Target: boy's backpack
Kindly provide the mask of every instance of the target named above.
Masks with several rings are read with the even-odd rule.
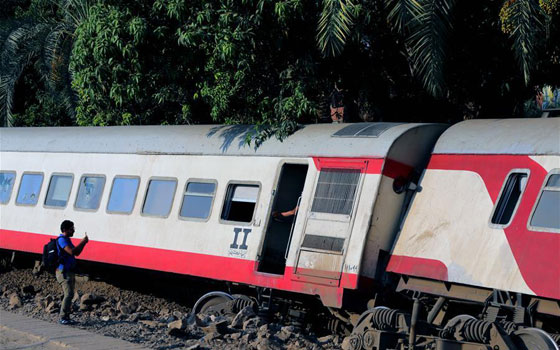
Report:
[[[48,243],[44,245],[43,251],[42,260],[43,269],[51,271],[54,271],[60,263],[60,255],[59,251],[60,251],[58,244],[58,236],[57,238],[51,239]]]

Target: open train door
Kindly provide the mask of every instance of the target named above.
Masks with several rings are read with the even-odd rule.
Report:
[[[368,161],[362,160],[353,160],[345,161],[328,159],[326,160],[316,159],[316,165],[320,171],[315,189],[312,205],[306,217],[303,239],[300,246],[295,273],[295,278],[301,280],[313,280],[317,283],[323,283],[329,285],[338,285],[342,272],[345,254],[355,218],[354,214],[363,180]]]
[[[266,232],[265,240],[259,258],[258,271],[277,274],[284,274],[289,246],[295,223],[297,218],[297,214],[286,217],[276,217],[270,219]],[[272,212],[284,212],[292,210],[299,204],[303,190],[308,169],[308,164],[298,164],[284,163],[279,176],[278,185],[274,193],[274,201],[272,207]]]

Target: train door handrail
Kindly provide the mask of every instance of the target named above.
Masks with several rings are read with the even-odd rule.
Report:
[[[298,199],[296,207],[298,208],[294,216],[291,227],[288,241],[285,252],[285,255],[284,257],[287,261],[287,257],[289,252],[289,247],[290,247],[296,220],[299,213],[299,208],[302,197],[301,194]]]

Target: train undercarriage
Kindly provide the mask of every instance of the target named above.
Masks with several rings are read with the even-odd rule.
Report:
[[[209,313],[231,313],[249,305],[263,317],[280,317],[285,322],[301,327],[307,327],[345,335],[343,350],[535,350],[559,350],[560,338],[560,306],[557,301],[541,299],[498,291],[475,289],[465,286],[445,284],[441,282],[401,277],[397,289],[398,293],[393,295],[383,294],[371,300],[369,309],[360,315],[343,310],[320,310],[320,304],[313,310],[308,302],[297,301],[284,294],[268,289],[257,289],[257,298],[244,295],[231,295],[221,292],[213,292],[201,297],[193,309]]]
[[[558,301],[541,299],[498,291],[477,289],[469,287],[413,278],[401,277],[396,291],[408,297],[412,305],[410,312],[383,306],[375,306],[362,313],[354,326],[352,333],[345,339],[344,350],[469,350],[558,350],[560,343],[560,305]]]

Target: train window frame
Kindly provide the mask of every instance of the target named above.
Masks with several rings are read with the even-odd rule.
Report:
[[[15,197],[15,205],[19,206],[30,207],[36,207],[39,202],[40,197],[42,193],[42,184],[43,186],[45,176],[43,172],[25,171],[27,172],[23,172],[21,176],[19,181],[18,190]],[[18,203],[18,197],[23,181],[23,179],[25,175],[40,175],[42,176],[41,181],[39,186],[39,190],[37,194],[37,199],[35,203],[33,204],[26,204]]]
[[[545,191],[552,191],[556,192],[560,191],[560,187],[552,186],[547,186],[548,181],[552,175],[560,175],[560,168],[555,168],[549,171],[542,184],[540,188],[539,193],[534,203],[527,222],[527,229],[531,231],[552,233],[560,233],[560,229],[541,227],[543,226],[536,226],[530,225],[541,198]]]
[[[53,172],[55,173],[51,173],[51,174],[47,188],[47,192],[44,199],[43,203],[43,207],[45,208],[54,209],[63,209],[67,208],[70,201],[72,191],[74,183],[74,175],[73,173]],[[71,181],[70,190],[68,193],[66,200],[66,204],[63,206],[58,206],[50,205],[46,204],[48,197],[48,195],[52,181],[54,176],[69,176],[71,177]]]
[[[530,169],[524,168],[514,168],[509,171],[506,175],[504,179],[499,193],[494,204],[490,215],[488,221],[490,227],[497,229],[504,229],[510,226],[514,219],[516,215],[528,185],[531,178],[531,173]],[[503,224],[494,223],[492,222],[495,213],[499,205],[507,185],[509,181],[511,176],[516,173],[519,174],[526,174],[526,181],[525,185],[520,194],[510,217],[507,223]]]
[[[213,179],[189,178],[185,183],[184,189],[182,193],[181,204],[179,208],[178,216],[179,220],[187,221],[200,222],[208,222],[212,215],[217,194],[218,190],[218,184],[217,180]],[[189,183],[210,183],[215,185],[214,191],[212,195],[212,199],[209,210],[208,215],[205,219],[190,217],[181,216],[181,212],[184,204],[184,198],[187,194],[187,190]]]
[[[364,168],[351,166],[345,167],[330,166],[330,164],[325,164],[325,166],[320,170],[317,173],[313,191],[310,202],[310,207],[309,211],[311,217],[318,219],[330,217],[334,217],[338,218],[343,221],[349,221],[353,217],[361,195],[361,189],[363,177],[363,172]],[[322,174],[325,169],[336,171],[342,171],[347,170],[356,171],[358,175],[357,180],[355,184],[356,187],[354,192],[354,196],[352,200],[352,204],[348,213],[337,213],[317,211],[313,210],[314,203],[316,199],[319,184],[319,180]]]
[[[178,185],[178,178],[174,177],[151,176],[147,181],[145,189],[144,196],[140,210],[140,215],[144,217],[159,218],[164,218],[162,219],[168,218],[173,210],[173,205],[174,203]],[[171,199],[171,206],[166,216],[144,213],[144,208],[150,187],[151,180],[174,181],[175,185]]]
[[[244,226],[251,226],[254,224],[258,206],[262,190],[262,183],[259,181],[246,181],[230,180],[226,185],[225,193],[224,194],[221,208],[219,218],[219,222],[222,224]],[[255,205],[251,219],[249,222],[228,220],[223,219],[224,209],[226,208],[226,204],[230,201],[234,190],[229,190],[235,185],[242,185],[257,186],[258,190]]]
[[[107,179],[106,175],[102,174],[91,174],[87,173],[89,174],[83,174],[80,176],[80,180],[78,184],[78,187],[73,206],[74,210],[88,212],[97,212],[101,206],[102,200],[103,202],[103,197],[105,193],[104,190],[107,183]],[[80,193],[81,184],[84,177],[100,177],[104,179],[103,187],[102,187],[100,196],[99,197],[99,202],[97,208],[94,209],[82,208],[76,206],[78,201],[78,197]]]
[[[131,215],[136,207],[136,202],[138,198],[138,195],[140,191],[140,186],[142,181],[140,176],[132,175],[115,175],[112,180],[108,198],[107,199],[107,203],[105,207],[105,212],[109,214],[124,215]],[[115,211],[109,210],[109,205],[114,188],[115,180],[118,179],[137,179],[138,183],[136,189],[130,212],[125,212]]]
[[[14,190],[15,184],[17,181],[17,173],[16,171],[8,170],[1,170],[0,173],[11,174],[15,175],[14,176],[14,180],[10,188],[7,200],[5,202],[1,202],[0,200],[0,205],[8,205],[12,197],[12,194]]]

